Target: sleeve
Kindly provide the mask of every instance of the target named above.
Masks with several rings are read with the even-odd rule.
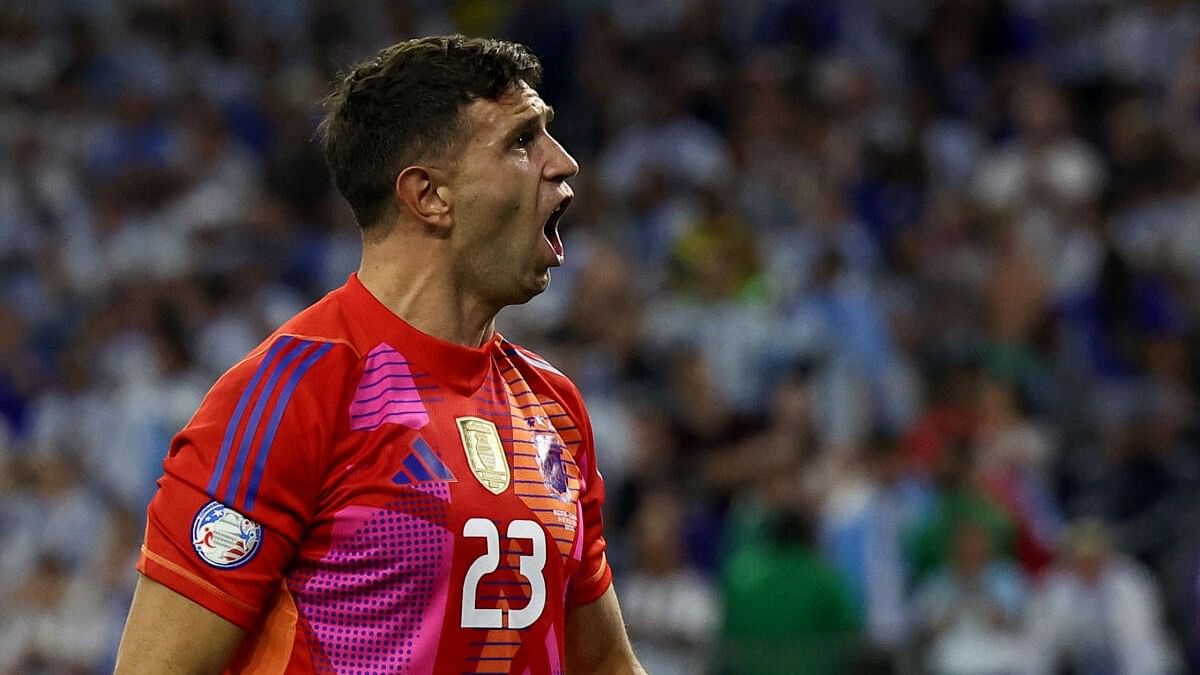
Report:
[[[137,565],[138,571],[249,631],[257,625],[262,608],[270,602],[316,510],[330,446],[337,426],[336,406],[323,391],[344,391],[330,385],[353,365],[350,349],[330,343],[282,336],[270,340],[218,380],[186,427],[173,438],[156,493],[148,508],[145,538]]]
[[[579,395],[572,405],[580,429],[582,451],[577,459],[583,481],[580,499],[582,515],[583,541],[581,562],[568,592],[567,603],[570,608],[588,604],[596,600],[608,590],[612,583],[612,572],[607,561],[602,512],[605,499],[605,484],[597,465],[593,434],[588,415]]]

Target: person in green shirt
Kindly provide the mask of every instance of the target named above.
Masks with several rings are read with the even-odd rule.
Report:
[[[1015,539],[1015,527],[1010,517],[971,482],[971,460],[968,447],[956,447],[947,452],[939,467],[936,478],[940,493],[926,519],[918,523],[907,534],[907,551],[916,581],[921,580],[950,561],[955,530],[965,523],[970,523],[982,529],[990,541],[991,548],[1000,558],[1011,558]]]
[[[845,671],[844,661],[856,644],[860,626],[855,609],[843,582],[834,568],[819,555],[813,541],[810,519],[797,508],[770,514],[766,539],[745,539],[731,553],[722,575],[724,598],[724,624],[723,673],[740,675],[762,673],[836,673]]]

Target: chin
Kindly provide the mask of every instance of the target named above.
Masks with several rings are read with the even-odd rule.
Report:
[[[522,304],[530,300],[544,292],[550,284],[551,276],[549,269],[548,269],[533,277],[523,290],[523,297],[519,302],[513,304]]]
[[[550,272],[547,270],[539,274],[535,275],[502,299],[499,304],[503,306],[507,306],[524,304],[528,302],[545,291],[549,285],[550,281]]]

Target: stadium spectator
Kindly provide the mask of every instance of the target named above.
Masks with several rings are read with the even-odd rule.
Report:
[[[854,600],[869,640],[881,649],[893,652],[902,650],[909,642],[908,594],[913,578],[912,569],[904,551],[906,533],[927,517],[934,500],[932,486],[905,470],[894,441],[883,435],[877,435],[865,447],[847,476],[828,492],[821,509],[820,538],[824,553],[840,572]]]
[[[924,661],[927,670],[938,675],[954,675],[972,673],[1023,673],[1028,665],[1022,639],[1027,615],[1027,591],[1024,580],[1016,566],[994,557],[992,535],[981,521],[962,520],[956,524],[952,533],[951,557],[947,565],[937,570],[917,588],[914,597],[913,621],[921,643],[926,646]]]
[[[145,505],[167,445],[215,379],[286,317],[344,281],[359,259],[359,236],[350,213],[336,201],[314,133],[318,101],[340,67],[402,38],[457,30],[523,39],[548,63],[543,94],[560,112],[555,131],[585,167],[562,231],[570,259],[545,295],[501,320],[504,334],[543,353],[580,384],[590,408],[610,492],[608,527],[613,558],[632,558],[629,537],[643,499],[671,485],[683,502],[686,557],[707,573],[720,574],[725,551],[765,537],[755,472],[784,474],[816,505],[823,552],[853,596],[866,598],[863,630],[872,631],[870,588],[889,585],[891,563],[864,573],[845,549],[864,535],[880,479],[857,452],[876,429],[898,436],[902,480],[926,484],[936,512],[997,513],[997,557],[1008,549],[1028,568],[1068,570],[1069,562],[1048,563],[1058,520],[1105,517],[1121,550],[1143,562],[1169,614],[1165,632],[1200,655],[1195,560],[1200,521],[1200,113],[1200,9],[1185,0],[921,2],[567,2],[558,0],[206,2],[187,0],[60,1],[0,6],[0,532],[0,607],[35,613],[13,594],[46,578],[38,560],[72,560]],[[37,505],[53,503],[71,527],[49,533]],[[106,607],[128,606],[128,582],[105,584]],[[936,481],[947,455],[961,454],[955,482]],[[919,568],[946,562],[948,529]],[[86,562],[62,567],[71,584],[96,575]],[[66,459],[74,475],[47,477],[44,464]],[[20,656],[0,627],[0,664]],[[111,673],[111,649],[84,669]],[[0,623],[27,623],[4,610]]]
[[[639,659],[648,672],[679,675],[708,672],[716,639],[719,618],[718,595],[711,580],[687,560],[687,551],[682,535],[685,530],[685,503],[669,491],[661,490],[644,498],[630,530],[635,562],[629,567],[622,587],[624,616]]]
[[[1054,673],[1065,669],[1080,673],[1111,673],[1119,675],[1173,673],[1178,671],[1177,656],[1163,623],[1163,604],[1149,572],[1144,566],[1116,550],[1111,534],[1100,520],[1084,520],[1072,525],[1064,537],[1062,562],[1047,578],[1035,597],[1030,612],[1030,653],[1037,661],[1033,673]]]

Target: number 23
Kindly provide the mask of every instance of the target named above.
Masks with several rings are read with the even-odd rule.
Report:
[[[496,571],[500,562],[499,530],[493,521],[483,518],[472,518],[465,523],[463,537],[485,538],[487,547],[486,552],[472,563],[465,574],[462,601],[461,626],[468,628],[504,628],[504,610],[497,608],[480,608],[476,606],[477,588],[483,576]],[[544,531],[538,523],[528,520],[515,520],[510,523],[506,535],[510,539],[529,539],[532,543],[532,554],[520,556],[519,572],[530,583],[530,596],[528,604],[523,608],[507,610],[507,627],[511,629],[524,629],[537,621],[545,607],[546,593],[543,571],[546,561],[546,540]]]

